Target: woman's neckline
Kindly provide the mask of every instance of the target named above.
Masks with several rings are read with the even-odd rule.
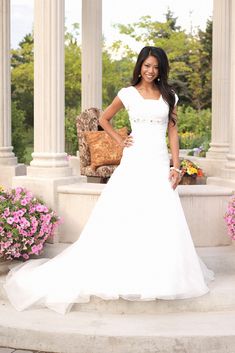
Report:
[[[147,100],[158,101],[161,99],[162,96],[161,93],[158,99],[156,98],[144,98],[135,86],[131,86],[143,100]]]

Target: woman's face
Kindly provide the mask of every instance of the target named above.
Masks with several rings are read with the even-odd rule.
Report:
[[[149,56],[143,63],[141,67],[141,75],[142,79],[149,83],[153,82],[158,76],[159,71],[158,66],[158,60],[153,56]]]

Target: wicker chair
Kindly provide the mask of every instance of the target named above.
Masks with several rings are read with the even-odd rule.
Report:
[[[102,130],[98,123],[98,120],[101,113],[101,110],[94,108],[87,109],[78,116],[77,115],[76,121],[78,140],[79,146],[80,168],[81,175],[84,175],[88,177],[97,177],[101,178],[101,182],[103,183],[107,182],[108,178],[110,177],[117,166],[115,165],[100,166],[95,170],[91,168],[90,164],[91,164],[89,147],[84,136],[84,131],[93,131]]]

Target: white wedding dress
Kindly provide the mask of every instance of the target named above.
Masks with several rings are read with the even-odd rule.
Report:
[[[52,259],[41,259],[31,260],[10,271],[4,287],[11,302],[17,310],[22,310],[34,304],[42,304],[60,313],[69,311],[73,303],[89,302],[91,295],[114,300],[120,297],[129,300],[181,299],[201,296],[209,291],[207,283],[215,277],[197,255],[182,208],[177,190],[172,189],[169,179],[169,160],[166,142],[166,132],[168,120],[168,106],[161,95],[160,99],[144,99],[134,86],[120,89],[118,94],[129,114],[134,144],[130,147],[124,149],[122,159],[99,198],[79,239],[60,254]]]

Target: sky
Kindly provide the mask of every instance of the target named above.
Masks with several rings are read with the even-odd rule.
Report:
[[[189,32],[193,29],[199,27],[204,30],[208,19],[212,17],[213,4],[213,0],[141,0],[103,0],[103,34],[108,44],[116,40],[120,39],[120,35],[118,34],[118,30],[113,28],[114,23],[119,23],[126,24],[138,21],[141,16],[149,15],[158,21],[164,20],[164,15],[167,11],[168,6],[173,13],[175,17],[178,17],[178,24]],[[33,10],[34,0],[11,0],[11,47],[16,48],[19,42],[23,39],[24,35],[32,31],[33,25]],[[82,0],[65,0],[65,23],[68,28],[71,28],[72,23],[81,23],[81,6]]]

